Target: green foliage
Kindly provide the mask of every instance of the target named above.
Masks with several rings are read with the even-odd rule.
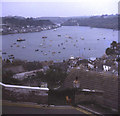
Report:
[[[118,43],[115,41],[114,40],[111,44],[110,48],[107,48],[105,52],[106,52],[107,55],[120,55],[120,43]]]
[[[46,81],[48,84],[49,88],[55,87],[57,85],[61,85],[62,84],[64,80],[67,75],[67,74],[63,72],[58,68],[53,68],[49,69],[46,73],[45,78],[46,76]]]
[[[43,68],[42,67],[42,66],[41,62],[33,61],[35,62],[29,62],[18,60],[13,60],[13,62],[11,62],[7,59],[4,63],[3,61],[3,66],[2,64],[3,67],[14,66],[22,65],[23,66],[25,70],[29,71],[39,69]]]
[[[26,62],[19,60],[13,60],[12,65],[16,66],[18,65],[22,65]]]
[[[33,61],[35,62],[27,62],[22,66],[29,71],[33,70],[40,69],[42,68],[42,64],[39,62]]]
[[[118,29],[118,16],[117,15],[111,16],[108,15],[108,16],[104,18],[104,16],[95,16],[84,18],[78,18],[80,17],[76,18],[72,18],[66,21],[61,25],[65,26],[75,26],[79,24],[79,26],[87,26],[101,28],[107,28],[114,29]]]
[[[107,48],[106,51],[107,56],[108,55],[112,55],[116,53],[115,52],[112,48]]]
[[[45,81],[45,76],[43,72],[37,72],[36,75],[36,77],[34,78],[39,79],[43,82]]]
[[[117,43],[118,42],[114,41],[111,43],[111,47],[114,49],[116,46],[117,48]]]
[[[16,84],[20,85],[21,83],[19,80],[12,77],[13,75],[14,74],[10,71],[3,71],[2,74],[2,82],[6,84],[14,84],[18,85]]]
[[[49,20],[37,20],[34,18],[27,18],[13,17],[3,17],[2,20],[3,24],[10,24],[14,26],[20,27],[25,26],[23,27],[27,27],[27,25],[32,26],[42,26],[53,25],[53,23]]]
[[[5,62],[4,61],[3,76],[3,81],[4,83],[15,84],[23,84],[28,83],[26,84],[31,83],[32,85],[33,81],[36,85],[37,86],[39,86],[41,82],[47,82],[49,87],[52,87],[50,88],[58,86],[62,84],[64,80],[67,75],[66,71],[61,69],[61,67],[55,65],[51,65],[49,70],[48,70],[45,72],[37,72],[36,75],[30,76],[29,77],[24,79],[21,81],[20,81],[16,79],[12,78],[13,74],[11,71],[5,71],[5,66],[6,68],[9,64],[9,67],[13,66],[22,65],[26,71],[36,70],[37,69],[41,69],[42,67],[42,63],[40,62],[35,62],[37,61],[32,62],[28,62],[19,60],[14,60],[13,62],[8,64]]]
[[[40,86],[41,81],[42,82],[47,82],[45,80],[45,76],[43,72],[37,72],[36,75],[31,76],[27,76],[29,77],[23,79],[22,82],[25,83],[29,83],[31,86],[33,81],[34,82],[36,83],[36,86]]]
[[[8,64],[10,64],[11,63],[9,59],[7,59],[6,62]]]
[[[115,61],[120,62],[120,58],[116,58],[118,59]]]

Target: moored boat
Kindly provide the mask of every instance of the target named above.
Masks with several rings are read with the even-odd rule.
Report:
[[[22,48],[26,48],[24,45]]]
[[[44,38],[48,38],[45,36],[41,37]]]
[[[39,49],[34,50],[37,51],[39,51]]]
[[[83,36],[82,38],[81,36],[81,40],[84,40]]]
[[[61,35],[58,35],[58,37],[61,37]]]
[[[22,39],[21,38],[17,39],[18,42],[25,41],[25,39]]]
[[[54,29],[55,32],[57,29]]]

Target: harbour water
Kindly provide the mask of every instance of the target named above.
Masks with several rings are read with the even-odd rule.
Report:
[[[55,30],[48,30],[40,32],[27,33],[15,34],[3,35],[2,38],[2,57],[3,59],[10,58],[7,56],[14,55],[15,59],[18,59],[32,61],[47,61],[51,60],[56,61],[62,61],[65,59],[71,58],[70,57],[70,56],[86,58],[95,57],[100,57],[103,55],[104,55],[106,48],[108,48],[109,47],[111,42],[114,41],[118,41],[118,31],[110,29],[98,28],[93,28],[82,26],[63,26],[59,28],[58,28]],[[25,39],[25,41],[17,41],[18,38]],[[48,38],[43,38],[46,37]]]

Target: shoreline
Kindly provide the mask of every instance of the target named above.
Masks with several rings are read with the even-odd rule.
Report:
[[[12,33],[8,33],[6,34],[0,33],[1,37],[3,35],[7,35],[16,34],[20,34],[29,33],[40,32],[50,30],[56,29],[62,26],[57,26],[59,27],[54,27],[50,29],[43,30],[37,31],[25,32]]]
[[[10,33],[4,34],[0,33],[0,35],[5,35],[18,34],[30,33],[39,32],[50,30],[55,29],[62,27],[63,26],[58,26],[60,27],[57,27],[50,29],[38,31],[27,32],[15,33]],[[82,25],[78,27],[88,27],[92,28],[105,29],[112,29],[114,31],[120,31],[120,29],[113,28],[101,27],[97,27],[85,26]],[[70,25],[70,27],[72,26],[74,25]],[[75,24],[75,26],[76,26],[76,25]]]
[[[80,27],[88,27],[92,28],[96,28],[100,29],[98,28],[105,29],[111,29],[115,31],[120,31],[120,29],[113,28],[109,28],[105,27],[107,28],[103,27],[94,27],[81,25]],[[77,26],[75,25],[68,25],[71,26]],[[68,26],[67,24],[66,26]],[[65,26],[65,25],[64,24],[64,26]]]

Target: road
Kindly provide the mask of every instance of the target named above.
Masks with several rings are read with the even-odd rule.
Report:
[[[3,114],[91,114],[91,113],[80,108],[71,106],[52,106],[46,107],[48,106],[44,107],[36,104],[30,104],[18,103],[6,102],[1,106],[3,106],[2,109]]]

